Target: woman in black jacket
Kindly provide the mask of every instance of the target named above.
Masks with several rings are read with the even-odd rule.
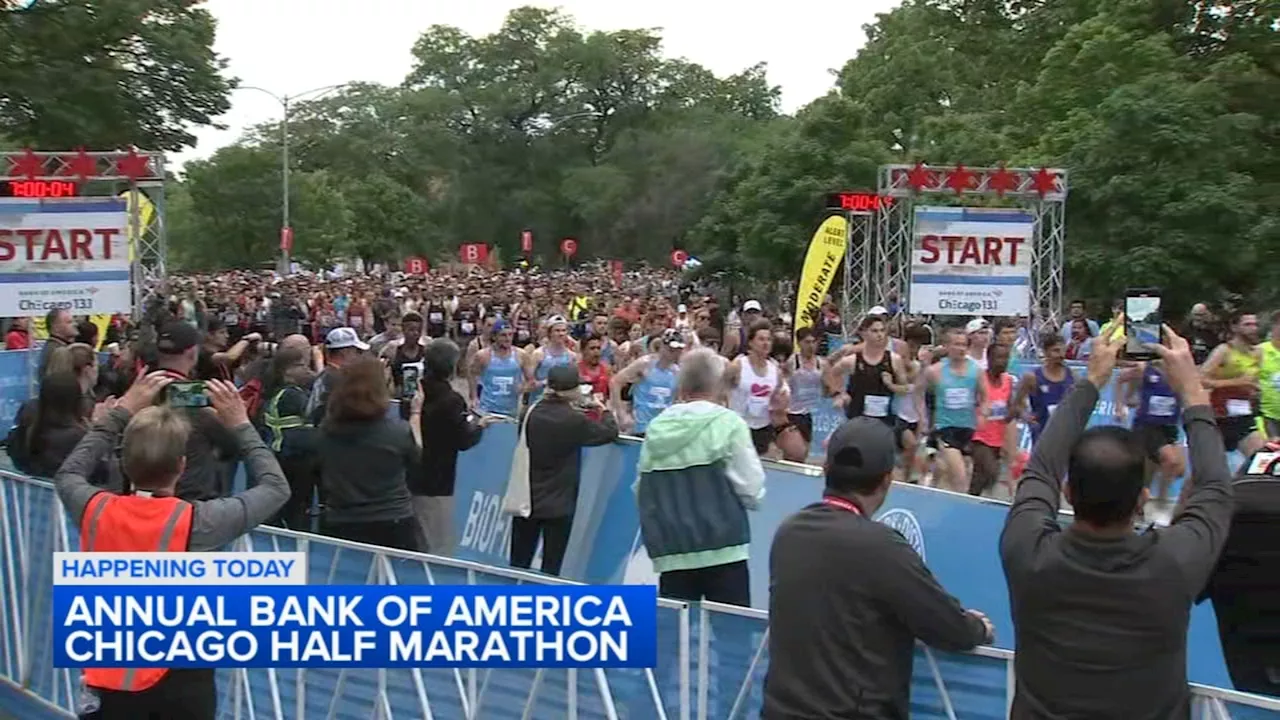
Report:
[[[413,510],[406,479],[415,475],[419,452],[408,424],[398,417],[388,417],[390,398],[383,366],[377,358],[364,356],[344,366],[336,374],[316,440],[322,494],[325,499],[322,533],[338,538],[414,551],[422,551],[424,544]]]
[[[419,470],[410,482],[414,511],[425,535],[429,554],[452,556],[456,541],[453,524],[455,478],[458,453],[474,446],[481,440],[483,428],[494,421],[488,417],[478,419],[469,412],[466,401],[451,385],[460,355],[458,345],[446,338],[436,338],[425,348],[424,373],[411,406],[410,423],[422,455]]]
[[[41,383],[37,399],[26,402],[19,412],[16,426],[11,431],[6,442],[10,459],[19,471],[37,477],[52,478],[62,463],[87,432],[89,419],[86,415],[81,383],[75,374],[69,370],[51,372]],[[96,473],[91,481],[98,485],[105,483],[106,473]]]

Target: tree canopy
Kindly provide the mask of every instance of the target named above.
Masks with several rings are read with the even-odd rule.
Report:
[[[0,0],[0,138],[42,150],[142,148],[175,151],[193,144],[192,126],[213,125],[213,118],[227,111],[232,81],[223,74],[226,63],[212,51],[216,24],[209,12],[199,6],[202,0],[41,0],[23,11],[6,8],[8,1]]]
[[[523,229],[534,231],[535,253],[551,259],[561,238],[576,237],[583,256],[663,262],[673,247],[686,248],[714,267],[766,278],[793,276],[828,191],[875,186],[877,166],[889,161],[1066,167],[1072,180],[1067,219],[1067,288],[1074,295],[1103,299],[1130,285],[1160,285],[1180,302],[1212,296],[1226,288],[1272,300],[1280,280],[1280,168],[1272,161],[1280,132],[1280,10],[1266,0],[907,0],[866,27],[867,43],[839,72],[832,91],[791,116],[782,115],[762,64],[725,78],[689,61],[665,57],[657,30],[587,31],[558,11],[525,7],[510,12],[500,30],[479,38],[447,25],[428,28],[413,47],[414,66],[397,88],[358,84],[294,110],[290,130],[298,250],[316,261],[344,255],[391,262],[414,252],[451,258],[460,242],[487,242],[513,257]],[[280,127],[265,126],[189,168],[175,213],[192,212],[172,241],[187,262],[203,265],[245,264],[271,258],[278,235]]]

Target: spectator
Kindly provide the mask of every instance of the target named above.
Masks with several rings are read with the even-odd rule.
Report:
[[[229,380],[233,377],[242,359],[253,345],[261,341],[261,335],[254,333],[247,334],[228,348],[229,338],[228,330],[222,319],[210,316],[208,320],[204,338],[198,355],[195,376],[201,380],[222,379]]]
[[[897,453],[894,431],[881,421],[861,416],[843,424],[829,440],[825,466],[826,486],[823,499],[784,520],[774,536],[770,554],[770,665],[765,679],[762,717],[766,720],[802,718],[907,718],[915,639],[950,652],[966,651],[993,638],[993,626],[980,612],[965,609],[944,590],[906,539],[895,529],[871,520],[891,488]]]
[[[540,537],[543,543],[542,572],[559,575],[570,535],[577,502],[580,479],[580,452],[583,447],[605,445],[616,440],[619,430],[614,419],[593,396],[582,393],[578,369],[573,365],[556,365],[548,371],[546,385],[549,391],[530,408],[525,418],[528,453],[528,466],[531,510],[527,517],[513,517],[511,534],[511,563],[513,567],[530,568]],[[590,409],[603,413],[600,421],[593,421],[584,413]]]
[[[182,411],[191,425],[187,438],[188,444],[185,467],[177,485],[177,497],[190,502],[212,499],[229,495],[231,476],[226,462],[238,458],[241,445],[227,428],[203,408],[189,408]],[[161,372],[172,381],[190,381],[196,364],[200,341],[200,332],[191,324],[182,320],[171,320],[160,328],[156,337],[156,365],[153,369]]]
[[[1085,381],[1077,384],[1050,419],[1033,450],[1006,521],[1000,547],[1010,595],[1018,655],[1012,718],[1064,717],[1146,719],[1190,717],[1190,697],[1186,675],[1187,630],[1192,603],[1203,588],[1226,539],[1232,511],[1232,495],[1222,441],[1187,342],[1166,328],[1169,345],[1150,346],[1163,360],[1169,384],[1180,396],[1193,473],[1187,504],[1167,528],[1136,534],[1133,527],[1146,499],[1144,448],[1128,429],[1112,426],[1085,429],[1103,386],[1109,384],[1124,337],[1096,337]],[[1070,528],[1063,530],[1057,519],[1063,476],[1070,476],[1066,494],[1076,514]]]
[[[701,599],[750,607],[750,582],[747,562],[750,531],[746,510],[755,508],[764,496],[764,471],[746,424],[738,414],[715,402],[721,388],[721,363],[712,351],[704,349],[686,353],[680,368],[677,386],[680,403],[669,407],[651,422],[640,452],[637,492],[638,511],[645,547],[659,576],[659,593],[666,597],[694,601]]]
[[[349,327],[341,327],[333,330],[326,336],[325,346],[326,352],[326,367],[313,382],[311,395],[308,402],[307,414],[313,424],[319,424],[325,415],[325,404],[334,378],[340,369],[353,361],[370,348],[368,344],[360,340],[356,331]]]
[[[30,348],[29,318],[20,317],[13,319],[9,329],[5,337],[5,350],[21,350]]]
[[[1218,563],[1200,599],[1212,600],[1224,656],[1235,690],[1280,697],[1280,535],[1280,446],[1272,444],[1249,459],[1233,486],[1235,507],[1229,535]]]
[[[291,494],[278,519],[285,527],[302,531],[312,531],[307,515],[318,483],[318,469],[315,462],[314,430],[306,420],[305,410],[309,395],[308,387],[313,377],[310,366],[310,353],[295,345],[279,351],[272,359],[262,393],[263,401],[260,416],[255,420],[266,444],[275,455],[289,483]]]
[[[85,412],[81,387],[75,375],[66,370],[50,373],[40,385],[37,398],[26,402],[19,410],[16,425],[10,432],[6,444],[10,459],[19,471],[36,477],[51,478],[87,431],[89,416]],[[100,486],[106,478],[95,475]]]
[[[185,415],[165,407],[152,406],[172,376],[156,372],[134,384],[112,411],[81,440],[54,479],[57,495],[80,532],[81,552],[211,551],[220,549],[275,514],[289,494],[279,468],[248,421],[243,404],[232,384],[215,381],[208,388],[218,419],[234,437],[245,458],[251,488],[235,497],[190,503],[175,497],[187,456],[189,424]],[[131,720],[139,718],[182,717],[191,720],[212,720],[216,714],[217,697],[214,669],[125,669],[93,668],[82,672],[90,699],[81,716],[105,720]],[[89,473],[117,447],[134,492],[122,496],[101,490],[88,482]]]
[[[45,320],[49,337],[42,350],[39,363],[39,377],[43,378],[46,373],[50,354],[57,349],[65,347],[75,341],[78,331],[75,321],[69,310],[62,308],[58,308],[48,311]]]
[[[388,417],[390,397],[381,362],[370,355],[345,364],[337,374],[316,441],[322,494],[326,498],[321,530],[328,535],[354,541],[421,552],[424,546],[414,513],[406,478],[415,474],[419,451],[408,424],[401,419]]]
[[[474,446],[480,441],[483,429],[495,420],[489,416],[476,419],[469,413],[466,400],[452,388],[452,384],[460,354],[458,346],[447,338],[436,338],[424,349],[424,373],[419,390],[411,403],[410,426],[421,451],[420,469],[410,480],[413,508],[426,540],[426,551],[436,555],[451,556],[454,550],[456,539],[453,527],[453,501],[458,453]]]

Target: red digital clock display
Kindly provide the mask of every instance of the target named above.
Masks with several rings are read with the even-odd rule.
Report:
[[[78,187],[76,183],[71,181],[47,180],[11,180],[0,183],[0,195],[9,197],[41,199],[46,198],[62,198],[73,197],[78,194]]]
[[[828,194],[826,198],[826,208],[857,212],[873,212],[885,209],[892,204],[894,198],[886,196],[880,196],[874,192],[868,191],[847,191]]]

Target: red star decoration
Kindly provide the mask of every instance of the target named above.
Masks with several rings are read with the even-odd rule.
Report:
[[[933,173],[922,163],[917,163],[907,174],[907,180],[908,184],[914,191],[919,192],[924,188],[932,185],[934,180]]]
[[[64,175],[78,177],[82,182],[98,175],[97,162],[94,158],[90,157],[84,149],[80,149],[77,154],[68,158],[63,158],[64,166],[62,173]]]
[[[130,149],[129,153],[125,156],[120,158],[116,161],[116,170],[118,174],[134,181],[151,175],[148,158],[142,155],[138,155],[135,149]]]
[[[43,175],[45,162],[43,158],[37,156],[32,150],[28,148],[20,155],[12,158],[12,165],[11,174],[16,177],[24,177],[33,180]]]
[[[1021,182],[1019,173],[1009,171],[1003,164],[993,172],[988,175],[988,188],[995,191],[997,195],[1002,197],[1008,191],[1016,190]]]
[[[976,177],[974,173],[961,164],[956,166],[949,174],[945,182],[946,185],[954,190],[957,195],[961,195],[966,191],[974,187],[976,181]]]
[[[1032,185],[1041,196],[1058,190],[1057,176],[1046,168],[1043,167],[1031,175]]]

